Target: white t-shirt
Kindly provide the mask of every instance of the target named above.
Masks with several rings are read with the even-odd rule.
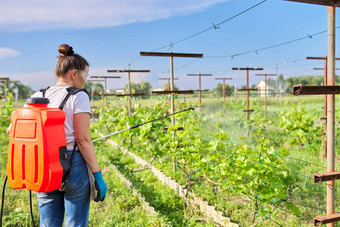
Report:
[[[84,92],[78,92],[77,94],[71,95],[65,104],[63,110],[65,113],[66,117],[64,125],[65,129],[66,141],[68,143],[75,141],[74,120],[73,118],[75,114],[80,113],[87,113],[91,114],[90,102],[88,95]],[[66,91],[67,86],[52,86],[45,92],[45,97],[49,99],[50,102],[47,107],[51,107],[58,108],[64,99],[68,92]],[[43,97],[42,92],[37,92],[32,95],[32,97]],[[74,147],[68,147],[68,149],[72,149]]]

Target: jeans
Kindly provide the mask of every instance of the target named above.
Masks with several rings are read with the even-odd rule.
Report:
[[[65,227],[83,227],[88,226],[89,211],[90,203],[90,189],[86,163],[78,150],[76,150],[74,156],[70,174],[67,180],[65,191],[56,190],[48,193],[37,193],[38,203],[40,214],[40,227],[62,227],[65,213]],[[73,151],[68,151],[67,154],[69,163]]]

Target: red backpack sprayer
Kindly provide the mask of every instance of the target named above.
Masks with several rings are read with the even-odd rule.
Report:
[[[33,226],[35,226],[32,209],[31,191],[38,192],[50,192],[54,190],[62,190],[65,183],[70,172],[71,165],[67,160],[66,140],[64,128],[65,114],[61,107],[57,108],[47,108],[49,101],[47,98],[31,98],[27,100],[28,107],[21,108],[15,111],[11,115],[11,130],[8,154],[7,173],[3,186],[0,220],[0,227],[2,226],[2,220],[6,181],[14,189],[21,189],[28,188],[30,195],[30,209]],[[124,129],[93,140],[92,142],[98,141],[123,132],[134,129],[146,124],[150,123],[190,110],[195,110],[191,107],[186,109]],[[99,188],[96,184],[97,195],[95,201],[98,202],[100,194]],[[80,90],[69,91],[70,95],[74,94]]]

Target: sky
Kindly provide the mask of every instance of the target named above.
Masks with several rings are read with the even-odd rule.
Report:
[[[246,72],[232,70],[233,67],[262,67],[264,71],[250,71],[250,85],[257,83],[263,79],[258,73],[275,73],[282,74],[284,78],[307,75],[323,75],[323,71],[312,69],[323,67],[323,60],[307,60],[306,56],[319,57],[327,56],[327,6],[306,4],[280,0],[125,0],[60,0],[56,1],[36,0],[0,0],[0,77],[8,77],[12,80],[18,80],[36,90],[54,84],[57,80],[54,71],[58,53],[57,49],[60,44],[66,43],[72,46],[75,52],[86,58],[90,64],[90,76],[121,76],[121,79],[108,79],[108,89],[116,89],[123,88],[127,81],[127,73],[107,73],[107,69],[133,69],[150,70],[150,73],[131,74],[132,82],[149,81],[154,88],[164,87],[166,81],[158,78],[168,78],[170,74],[170,57],[160,57],[140,56],[141,51],[152,52],[196,53],[203,54],[203,58],[174,58],[175,86],[181,89],[198,89],[198,77],[188,77],[187,74],[210,74],[214,76],[202,78],[202,89],[214,89],[219,81],[214,78],[228,77],[233,79],[225,82],[239,87],[246,84]],[[336,57],[340,56],[339,46],[336,41]],[[336,18],[336,26],[340,25],[338,16]],[[336,36],[340,27],[336,31]]]

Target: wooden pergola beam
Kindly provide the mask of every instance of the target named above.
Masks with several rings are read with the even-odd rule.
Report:
[[[303,3],[314,4],[320,5],[329,6],[339,7],[340,5],[340,0],[284,0],[286,1],[290,1]]]

